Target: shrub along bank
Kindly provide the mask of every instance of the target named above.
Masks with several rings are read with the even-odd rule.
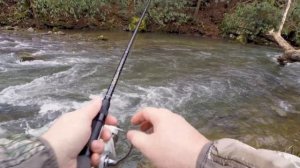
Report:
[[[266,35],[269,30],[278,26],[281,20],[281,16],[286,3],[285,0],[186,0],[153,0],[143,30],[152,31],[162,31],[176,33],[194,33],[212,36],[221,36],[233,38],[245,43],[250,42],[267,44],[271,42]],[[26,27],[49,28],[80,29],[84,28],[111,29],[130,29],[137,19],[135,16],[139,16],[141,13],[147,0],[50,0],[0,0],[0,25],[5,25]],[[295,45],[300,45],[300,2],[294,1],[292,9],[291,9],[283,32],[284,37]]]
[[[283,11],[285,7],[285,1],[283,2],[273,0],[265,0],[263,1],[255,1],[251,3],[244,4],[242,3],[238,5],[234,12],[225,15],[224,19],[220,26],[222,32],[226,37],[236,38],[242,42],[247,43],[245,42],[264,43],[269,43],[267,36],[268,32],[273,29],[277,29],[280,24],[282,16]],[[295,1],[290,11],[282,33],[285,38],[295,46],[300,46],[300,2]]]

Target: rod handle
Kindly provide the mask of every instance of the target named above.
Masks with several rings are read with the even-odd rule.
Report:
[[[90,157],[83,155],[82,156],[78,156],[77,159],[77,168],[91,168],[92,167],[91,164]]]
[[[92,133],[90,138],[88,142],[79,154],[78,158],[77,159],[77,168],[87,168],[83,166],[88,163],[90,167],[90,158],[92,153],[90,147],[91,147],[91,143],[95,140],[98,140],[100,133],[102,129],[105,124],[105,121],[108,114],[108,112],[110,105],[110,100],[108,99],[103,99],[102,102],[102,104],[99,112],[95,118],[93,119],[92,126]],[[86,161],[88,160],[89,162]],[[83,167],[78,167],[81,166]]]

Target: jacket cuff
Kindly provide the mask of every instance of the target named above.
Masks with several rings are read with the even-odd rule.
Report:
[[[23,136],[19,136],[13,137],[13,140],[6,143],[0,147],[0,167],[21,168],[27,167],[30,168],[59,168],[57,160],[54,152],[50,145],[45,140],[28,135],[21,135]]]
[[[58,160],[53,149],[49,143],[49,142],[44,139],[40,137],[39,136],[39,140],[43,143],[46,148],[46,153],[48,156],[48,162],[51,164],[46,168],[50,167],[48,168],[59,168]]]
[[[256,149],[239,141],[232,139],[221,139],[205,145],[202,150],[198,158],[197,163],[197,168],[219,168],[238,167],[242,168],[251,167],[264,167],[281,168],[300,167],[300,158],[289,154],[280,152],[262,149]]]
[[[204,168],[207,162],[208,157],[210,150],[210,149],[213,144],[213,142],[210,142],[206,144],[202,149],[198,157],[197,162],[197,166],[195,167],[200,168]]]

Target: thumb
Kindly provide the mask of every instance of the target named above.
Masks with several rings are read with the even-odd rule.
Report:
[[[89,102],[84,106],[80,109],[76,111],[79,112],[86,114],[85,115],[87,114],[91,120],[97,115],[100,110],[102,102],[100,97],[96,98],[95,98]]]
[[[148,144],[150,144],[149,142],[150,138],[147,134],[140,131],[132,130],[131,130],[127,133],[127,137],[128,139],[131,143],[131,144],[141,151],[144,151],[147,147],[148,149]]]

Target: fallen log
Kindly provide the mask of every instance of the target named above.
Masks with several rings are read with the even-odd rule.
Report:
[[[297,49],[290,44],[282,37],[281,33],[287,17],[289,10],[291,6],[292,0],[288,0],[287,6],[285,11],[280,25],[278,31],[274,31],[274,29],[272,29],[269,33],[278,44],[284,51],[283,55],[278,57],[277,60],[280,65],[286,65],[287,63],[300,62],[300,50]]]

